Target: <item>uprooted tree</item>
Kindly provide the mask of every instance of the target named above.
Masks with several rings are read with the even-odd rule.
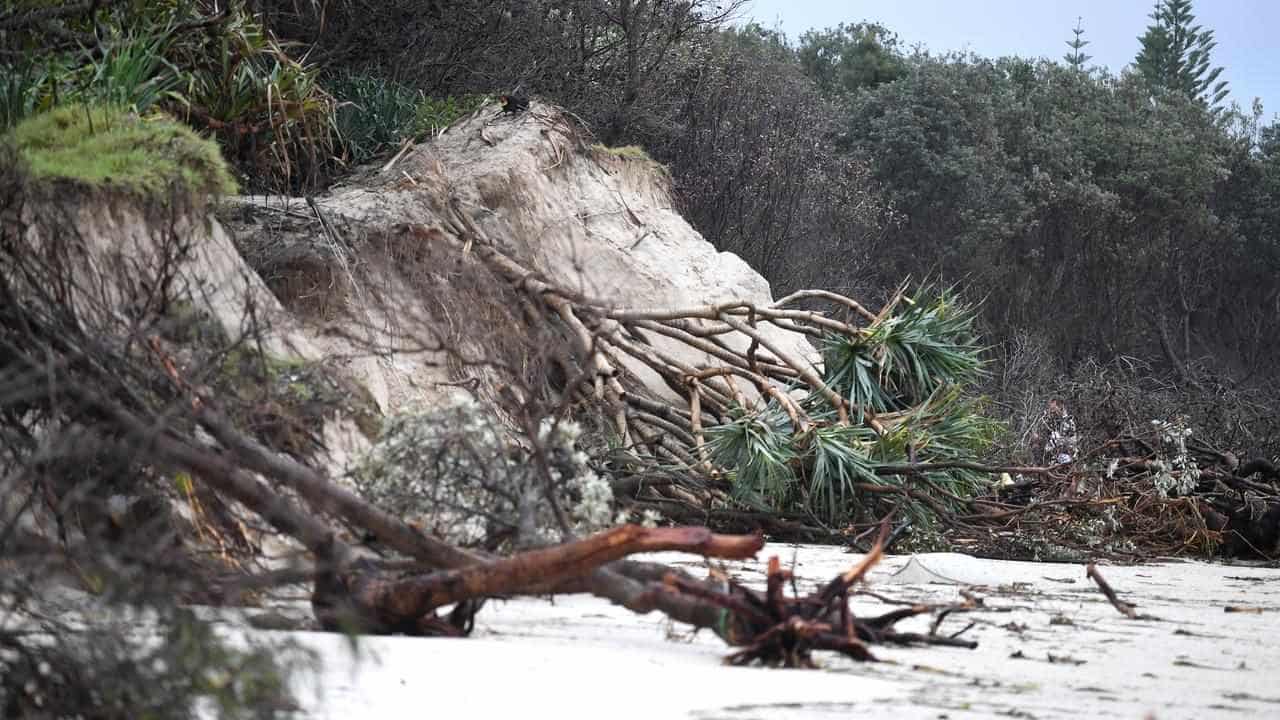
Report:
[[[119,111],[73,108],[51,120],[68,143],[91,141],[98,153],[120,152],[122,164],[155,137],[166,137],[173,162],[147,168],[159,184],[77,174],[76,147],[51,149],[25,127],[5,147],[0,286],[0,398],[6,470],[3,539],[6,559],[30,570],[33,558],[101,592],[142,576],[166,576],[179,599],[222,602],[238,585],[216,582],[229,574],[243,581],[246,564],[268,535],[291,537],[313,559],[302,572],[314,581],[314,614],[325,628],[414,633],[465,633],[485,596],[590,592],[642,613],[656,609],[692,626],[710,628],[743,650],[735,660],[805,665],[815,648],[870,658],[866,642],[950,642],[944,639],[893,633],[900,612],[867,620],[851,616],[846,595],[871,563],[840,577],[810,600],[782,598],[784,571],[774,566],[766,593],[625,558],[636,553],[673,550],[720,558],[749,558],[763,546],[761,535],[717,535],[704,528],[623,525],[580,537],[581,531],[613,525],[610,515],[576,524],[560,500],[582,501],[586,486],[565,487],[564,469],[582,461],[555,445],[556,424],[596,417],[613,443],[617,488],[632,484],[631,497],[731,504],[754,495],[761,504],[786,498],[747,476],[716,437],[761,416],[791,422],[792,443],[815,433],[873,469],[848,479],[879,488],[874,466],[852,447],[910,424],[913,415],[948,402],[940,387],[917,386],[872,399],[854,395],[757,329],[766,322],[798,330],[832,344],[864,342],[872,333],[817,311],[789,308],[800,295],[770,308],[741,303],[667,312],[618,309],[546,280],[505,253],[456,202],[445,223],[405,222],[365,230],[445,252],[492,284],[477,286],[513,315],[513,338],[520,327],[571,339],[560,355],[560,390],[537,386],[496,356],[466,356],[467,345],[430,335],[416,339],[463,366],[504,377],[502,414],[521,441],[503,450],[534,468],[523,483],[481,485],[477,490],[510,497],[512,515],[533,519],[506,527],[499,512],[487,546],[465,548],[443,541],[356,492],[315,458],[331,408],[312,406],[339,381],[279,357],[288,340],[270,324],[276,312],[251,277],[203,277],[226,261],[225,240],[206,217],[206,195],[230,183],[197,139],[160,119],[142,119]],[[14,708],[70,696],[55,689],[76,684],[75,666],[60,659],[54,679],[42,675],[49,649],[26,641],[32,626],[20,624],[2,637],[26,672],[4,698]],[[654,367],[688,402],[677,405],[658,399],[623,369],[623,355]],[[721,360],[720,366],[685,367],[647,338],[659,332]],[[365,540],[391,550],[399,560],[378,559],[358,549]],[[46,612],[28,591],[17,606],[38,615]],[[870,318],[872,328],[901,316],[892,308]],[[737,349],[723,338],[732,330],[749,340]],[[836,496],[829,508],[849,508],[854,496]],[[360,393],[350,388],[337,399],[350,407]],[[23,574],[27,588],[40,584],[40,572]],[[561,147],[591,160],[590,147]],[[560,131],[575,141],[580,130],[565,123]],[[357,418],[373,411],[346,407]],[[946,306],[924,306],[941,317]]]

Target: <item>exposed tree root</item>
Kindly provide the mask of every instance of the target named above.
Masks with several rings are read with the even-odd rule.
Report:
[[[812,653],[821,650],[835,652],[859,661],[872,661],[876,659],[867,646],[872,643],[929,644],[974,648],[977,643],[936,635],[937,626],[947,614],[975,606],[971,598],[962,604],[938,608],[928,605],[910,605],[873,618],[857,618],[848,605],[850,591],[882,557],[882,550],[887,531],[886,526],[873,549],[856,566],[834,578],[820,590],[807,596],[786,597],[785,586],[794,583],[792,573],[782,568],[777,555],[769,558],[765,592],[761,593],[731,581],[724,590],[710,587],[703,583],[692,583],[678,575],[668,575],[665,580],[666,591],[721,608],[723,619],[716,631],[728,642],[742,648],[726,657],[726,662],[737,665],[760,663],[765,665],[798,668],[816,668]],[[899,633],[892,626],[901,619],[941,610],[931,634]]]

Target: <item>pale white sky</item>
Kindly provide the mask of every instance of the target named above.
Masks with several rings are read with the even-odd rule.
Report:
[[[1065,44],[1078,17],[1082,17],[1092,64],[1107,66],[1117,72],[1132,61],[1139,47],[1137,38],[1147,29],[1153,0],[753,0],[743,15],[769,27],[778,25],[794,40],[811,27],[832,27],[840,22],[877,21],[894,31],[907,46],[919,43],[934,51],[963,50],[994,57],[1006,55],[1060,59],[1068,49]],[[1199,24],[1214,30],[1218,44],[1212,62],[1225,68],[1222,77],[1230,82],[1231,98],[1247,108],[1255,95],[1263,99],[1268,119],[1280,111],[1280,0],[1197,0],[1193,6]]]

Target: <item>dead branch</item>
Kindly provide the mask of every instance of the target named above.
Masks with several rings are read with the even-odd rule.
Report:
[[[761,536],[718,536],[703,528],[649,528],[627,525],[562,545],[525,552],[502,559],[457,570],[435,572],[397,580],[363,571],[359,566],[317,576],[315,603],[318,617],[326,628],[339,629],[357,621],[367,631],[428,633],[440,627],[433,611],[443,606],[493,595],[520,593],[533,586],[554,586],[565,581],[586,575],[608,563],[639,552],[677,551],[726,559],[741,559],[754,556],[764,544]]]
[[[1134,605],[1120,600],[1115,592],[1105,580],[1097,569],[1095,563],[1090,563],[1087,568],[1087,576],[1095,582],[1111,604],[1122,614],[1131,619],[1138,619],[1139,615],[1136,612]]]

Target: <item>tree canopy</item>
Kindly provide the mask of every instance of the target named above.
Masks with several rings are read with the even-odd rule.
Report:
[[[1218,80],[1224,68],[1211,66],[1211,52],[1216,46],[1214,31],[1195,24],[1191,0],[1158,0],[1150,16],[1153,22],[1140,38],[1141,48],[1135,60],[1137,71],[1154,85],[1197,99],[1214,109],[1228,96],[1228,82]]]

